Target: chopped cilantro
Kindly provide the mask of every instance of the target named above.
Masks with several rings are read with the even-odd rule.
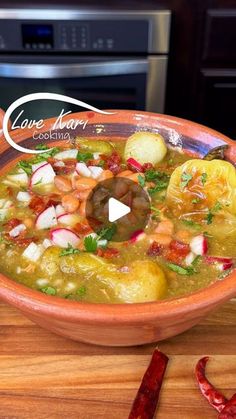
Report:
[[[42,288],[39,290],[48,295],[56,295],[56,291],[55,288],[54,288],[50,286],[47,286]]]
[[[139,174],[138,177],[138,181],[140,186],[143,187],[145,186],[145,178],[142,178],[144,177]]]
[[[177,265],[173,263],[167,263],[167,267],[173,271],[179,274],[180,275],[191,275],[195,273],[194,267],[191,266],[187,267],[184,268],[184,267]]]
[[[183,190],[188,184],[192,178],[192,175],[185,172],[181,175],[181,183],[180,185]]]
[[[218,200],[213,207],[209,211],[206,216],[206,221],[208,225],[212,223],[213,218],[216,212],[217,212],[222,209],[222,205]]]
[[[36,145],[35,149],[38,150],[46,150],[50,147],[46,145],[47,144],[41,143],[37,145]]]
[[[197,197],[198,198],[194,198],[191,202],[194,204],[196,204],[200,202],[201,200],[201,198]]]
[[[116,232],[117,228],[116,224],[112,224],[112,225],[106,228],[103,228],[99,231],[97,233],[99,237],[99,239],[105,239],[109,241],[110,241]]]
[[[93,159],[93,154],[89,152],[82,152],[78,151],[77,158],[78,161],[85,162],[91,159]]]
[[[199,264],[202,259],[203,258],[199,255],[197,255],[193,261],[191,265],[195,267],[196,266]]]
[[[81,286],[80,287],[76,292],[76,294],[80,296],[81,297],[83,297],[86,293],[86,287],[83,285]]]
[[[207,180],[207,175],[208,177],[207,173],[202,173],[201,178],[202,185],[204,186]]]
[[[184,219],[183,218],[182,223],[188,226],[192,227],[196,229],[198,229],[202,226],[200,224],[188,219]]]
[[[90,235],[90,236],[85,237],[84,240],[84,245],[87,252],[94,252],[96,251],[98,246],[97,241],[97,239],[95,238]]]
[[[73,254],[80,253],[80,250],[72,247],[71,245],[67,245],[69,246],[65,249],[61,250],[59,257],[64,256]]]
[[[152,188],[148,188],[148,193],[151,195],[156,194],[154,193],[159,192],[167,188],[168,184],[168,182],[166,181],[158,181],[154,187]]]
[[[32,172],[32,163],[28,162],[30,161],[23,160],[21,161],[19,161],[17,165],[17,166],[23,170],[28,174],[30,175]]]
[[[213,207],[212,210],[212,212],[217,212],[222,209],[222,205],[218,200]]]

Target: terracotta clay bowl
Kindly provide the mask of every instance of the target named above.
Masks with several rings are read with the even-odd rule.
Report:
[[[76,302],[46,295],[17,283],[4,275],[0,273],[0,298],[18,309],[27,317],[37,324],[58,334],[76,340],[100,345],[123,346],[144,344],[165,339],[178,334],[193,326],[227,300],[236,295],[236,270],[230,276],[192,294],[159,302],[132,304],[94,304],[81,302]],[[236,163],[236,146],[233,141],[217,132],[192,122],[168,116],[136,111],[118,111],[113,115],[105,116],[87,112],[73,114],[73,118],[84,119],[90,119],[86,129],[79,128],[77,134],[91,138],[102,139],[106,138],[115,141],[123,141],[134,132],[141,129],[153,132],[160,132],[164,137],[167,143],[177,147],[182,147],[188,152],[196,156],[202,156],[215,147],[227,144],[228,148],[226,154],[229,161]],[[22,159],[22,155],[10,146],[1,138],[0,146],[1,158],[1,174],[15,163],[17,159]],[[32,138],[32,130],[16,130],[11,135],[14,140],[29,148],[37,145]],[[48,119],[44,131],[49,131],[55,119]],[[56,142],[47,140],[47,144],[56,144]]]

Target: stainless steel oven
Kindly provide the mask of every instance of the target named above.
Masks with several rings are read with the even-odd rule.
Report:
[[[25,94],[44,91],[64,94],[84,101],[99,108],[135,109],[164,112],[165,102],[165,92],[169,47],[169,40],[171,16],[170,11],[166,10],[150,11],[113,11],[104,10],[84,11],[77,9],[62,9],[58,10],[40,9],[0,9],[0,107],[5,109],[16,99]],[[41,105],[40,116],[47,117],[55,115],[58,111],[57,104],[53,103],[48,109]],[[39,103],[31,103],[27,113],[29,117],[39,116]],[[74,110],[70,104],[70,110]]]

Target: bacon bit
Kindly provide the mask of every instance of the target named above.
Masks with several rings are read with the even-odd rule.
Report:
[[[88,224],[82,223],[77,223],[73,228],[74,231],[80,235],[85,235],[91,232],[92,230],[92,229]]]
[[[168,361],[168,357],[157,349],[155,349],[150,363],[143,377],[142,381],[135,399],[130,413],[128,419],[152,419],[155,413],[164,376]]]
[[[163,248],[160,244],[155,241],[150,245],[150,246],[147,251],[147,255],[153,257],[161,255],[162,251],[163,253]]]
[[[63,161],[65,165],[60,167],[55,164],[58,160],[51,158],[49,158],[48,161],[52,165],[54,170],[56,173],[57,174],[70,174],[74,172],[77,161],[76,159],[69,159],[63,160]]]
[[[42,212],[45,208],[45,202],[43,198],[35,195],[35,196],[32,197],[29,204],[29,208],[33,210],[33,212],[37,215]]]
[[[120,253],[118,249],[112,248],[103,249],[99,248],[98,250],[97,248],[96,254],[101,257],[107,258],[108,259],[119,256]]]
[[[172,240],[167,250],[165,250],[164,255],[165,258],[170,261],[177,264],[182,262],[181,261],[189,254],[190,251],[190,248],[188,244],[181,242],[180,242],[176,240]]]
[[[97,159],[91,159],[86,162],[86,165],[89,166],[99,166],[99,163],[100,165],[103,161],[99,158]]]
[[[142,170],[144,172],[145,172],[149,170],[154,169],[154,167],[152,163],[145,163],[144,165],[143,163]]]
[[[116,152],[115,151],[109,156],[101,156],[102,159],[105,160],[105,169],[109,169],[114,175],[117,175],[121,170],[121,160],[122,162],[120,155]]]
[[[93,230],[97,230],[95,229],[103,226],[102,225],[103,223],[99,220],[94,217],[90,216],[89,217],[88,215],[87,220],[89,224]]]
[[[34,242],[38,241],[38,239],[34,237],[23,237],[19,236],[15,238],[12,238],[7,234],[5,237],[7,241],[11,241],[10,240],[20,247],[27,247],[33,240]]]
[[[14,191],[12,187],[8,186],[7,189],[7,190],[9,197],[13,197],[14,195]]]
[[[18,225],[22,223],[22,221],[16,218],[13,218],[11,219],[4,224],[4,227],[7,227],[5,228],[10,230],[9,231],[14,228]]]

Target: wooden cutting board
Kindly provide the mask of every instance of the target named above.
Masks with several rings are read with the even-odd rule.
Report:
[[[143,374],[148,365],[150,357],[155,345],[127,348],[114,348],[93,346],[71,341],[55,335],[33,324],[14,309],[0,302],[0,419],[43,419],[47,418],[94,419],[126,419]],[[171,357],[165,379],[156,418],[161,419],[210,419],[217,418],[217,414],[202,397],[197,388],[193,373],[195,364],[199,358],[206,354],[211,356],[207,370],[209,379],[228,397],[236,391],[236,301],[231,301],[222,307],[219,311],[191,330],[159,344],[159,348]]]

